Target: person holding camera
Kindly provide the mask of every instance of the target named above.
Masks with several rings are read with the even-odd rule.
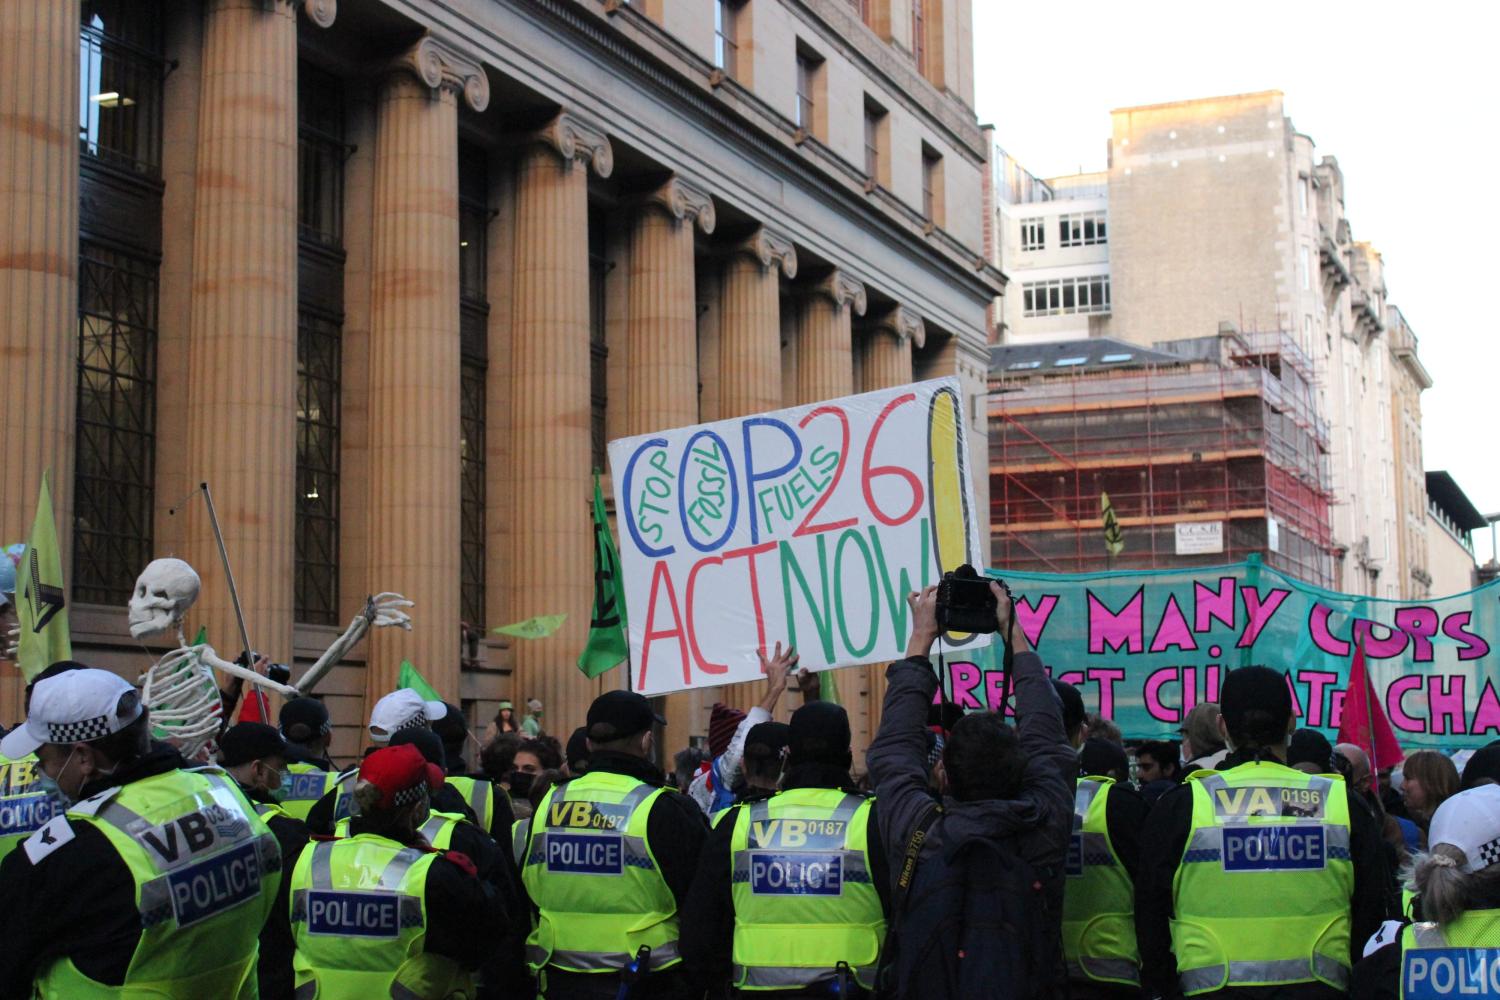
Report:
[[[879,803],[878,832],[892,854],[891,927],[882,961],[881,988],[892,998],[1045,997],[1060,996],[1063,978],[1060,946],[1063,876],[1073,816],[1077,758],[1065,735],[1059,702],[1040,660],[1014,622],[1012,599],[1002,584],[975,579],[968,583],[970,613],[978,606],[988,620],[953,615],[955,601],[940,606],[938,587],[929,587],[908,597],[914,621],[905,659],[889,666],[881,726],[867,756]],[[955,626],[999,633],[1014,654],[1010,669],[1018,726],[1012,729],[996,712],[974,713],[961,717],[947,737],[937,771],[942,798],[930,794],[926,719],[941,679],[928,656],[933,644]]]

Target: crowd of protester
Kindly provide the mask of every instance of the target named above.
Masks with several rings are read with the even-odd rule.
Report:
[[[1500,995],[1500,744],[1476,752],[1460,771],[1446,754],[1424,750],[1376,771],[1364,749],[1297,728],[1284,675],[1260,666],[1230,671],[1216,703],[1196,704],[1181,721],[1180,739],[1126,743],[1111,720],[1087,713],[1078,690],[1053,679],[1011,622],[1010,595],[996,585],[997,629],[1011,643],[1011,713],[964,712],[945,702],[931,650],[940,637],[933,587],[911,595],[912,632],[905,659],[890,665],[878,734],[858,761],[847,715],[779,643],[763,657],[766,691],[748,711],[714,705],[706,745],[666,753],[651,702],[625,690],[602,694],[564,741],[548,731],[540,701],[519,718],[508,700],[477,738],[456,706],[395,690],[373,706],[362,758],[342,771],[331,759],[328,710],[310,697],[286,702],[276,725],[242,721],[219,734],[215,766],[194,766],[151,736],[150,717],[132,686],[111,673],[70,662],[53,665],[27,687],[28,717],[0,742],[12,794],[0,807],[0,997],[428,998],[541,996],[561,1000],[777,996],[1109,1000],[1196,997],[1296,1000]],[[47,800],[56,813],[18,834],[22,805]],[[779,722],[794,675],[801,703]]]

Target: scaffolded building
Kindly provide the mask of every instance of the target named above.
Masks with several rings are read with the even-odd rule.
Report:
[[[1157,344],[1153,350],[1104,338],[992,348],[989,405],[992,565],[1001,569],[1064,572],[1184,567],[1239,561],[1256,552],[1268,564],[1311,584],[1333,585],[1328,424],[1317,415],[1317,375],[1308,356],[1287,333],[1240,333],[1226,323],[1216,336]],[[1122,529],[1125,548],[1115,557],[1105,549],[1100,494],[1107,494]]]

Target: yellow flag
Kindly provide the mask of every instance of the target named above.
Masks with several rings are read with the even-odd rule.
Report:
[[[55,662],[72,659],[67,607],[67,591],[62,573],[61,558],[47,477],[44,474],[31,536],[18,571],[15,595],[20,632],[18,667],[28,681]]]
[[[555,633],[562,626],[568,615],[564,614],[538,616],[518,623],[496,627],[492,631],[496,633],[524,639],[538,639],[547,637]]]
[[[1112,557],[1117,557],[1123,551],[1124,543],[1122,530],[1107,492],[1101,492],[1101,507],[1105,545],[1106,549]]]

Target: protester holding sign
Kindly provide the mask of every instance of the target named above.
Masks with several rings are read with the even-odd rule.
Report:
[[[1230,997],[1245,989],[1264,989],[1279,1000],[1330,1000],[1345,997],[1352,961],[1383,918],[1386,875],[1379,831],[1369,813],[1352,800],[1357,793],[1336,775],[1309,775],[1284,765],[1294,721],[1289,688],[1281,672],[1252,666],[1230,672],[1222,684],[1220,732],[1230,750],[1219,771],[1198,771],[1155,803],[1142,834],[1142,842],[1156,846],[1144,854],[1136,890],[1137,931],[1145,986],[1163,996]]]
[[[14,758],[36,751],[45,781],[67,807],[4,859],[0,872],[0,997],[95,997],[113,990],[160,996],[255,997],[257,938],[274,902],[280,877],[280,855],[275,838],[232,782],[220,772],[182,770],[182,759],[173,748],[149,744],[149,718],[135,688],[112,672],[56,663],[37,678],[25,723],[0,740],[0,752]]]
[[[940,802],[930,795],[926,719],[940,680],[928,655],[939,636],[935,586],[909,596],[913,628],[904,659],[888,668],[882,723],[867,759],[880,804],[879,834],[894,856],[902,857],[894,892],[884,987],[898,1000],[941,1000],[945,998],[1052,998],[1063,990],[1059,942],[1064,870],[1073,814],[1073,785],[1078,761],[1064,734],[1057,696],[1021,628],[1010,629],[1013,610],[1009,595],[994,583],[997,630],[1014,644],[1014,691],[1018,728],[1012,731],[995,713],[970,714],[957,722],[944,746],[940,771],[944,792]]]

